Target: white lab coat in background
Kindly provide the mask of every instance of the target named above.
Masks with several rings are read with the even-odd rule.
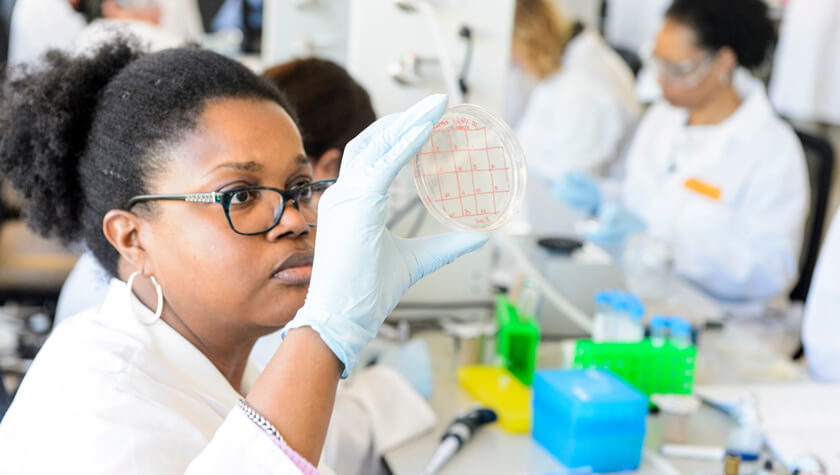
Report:
[[[729,299],[762,299],[782,295],[791,287],[796,277],[809,197],[809,186],[803,149],[792,129],[775,115],[761,83],[752,78],[737,76],[735,85],[743,101],[735,113],[722,123],[714,126],[687,127],[688,112],[663,102],[653,106],[642,120],[628,152],[626,177],[622,191],[624,204],[646,222],[649,234],[672,243],[675,271],[718,297]],[[688,189],[684,184],[691,178],[721,191],[718,201]]]
[[[840,27],[840,0],[789,0],[785,8],[770,86],[770,97],[778,113],[796,120],[826,122],[840,125]]]
[[[585,170],[602,176],[618,156],[625,139],[629,136],[641,112],[641,107],[634,97],[632,72],[623,61],[603,40],[597,33],[585,30],[571,40],[566,48],[559,71],[535,85],[523,114],[516,127],[516,134],[526,154],[530,174],[545,180],[560,179],[566,172]]]
[[[355,370],[351,378],[340,383],[323,453],[323,462],[327,465],[339,469],[342,475],[371,475],[378,472],[380,454],[425,432],[435,425],[436,417],[430,406],[399,372],[389,367],[376,365],[370,368]],[[98,307],[105,299],[110,287],[107,283],[107,274],[89,251],[83,253],[64,285],[60,294],[56,314],[56,332],[62,331],[66,320],[70,325],[85,314],[78,313],[88,309]],[[258,374],[271,359],[282,341],[278,331],[258,340],[251,354],[251,359]]]
[[[840,321],[840,220],[836,215],[822,246],[807,300],[803,328],[803,340],[808,364],[814,377],[821,380],[840,382]]]
[[[81,474],[238,474],[303,473],[292,460],[294,453],[283,449],[265,432],[235,407],[240,395],[206,357],[161,319],[151,325],[140,324],[135,311],[151,318],[152,312],[129,294],[124,283],[115,279],[111,281],[106,299],[100,308],[77,315],[56,329],[36,357],[0,427],[3,473],[18,474],[76,473]],[[260,372],[250,363],[243,377],[242,390],[246,395]]]
[[[35,62],[43,53],[52,48],[64,48],[70,45],[87,24],[85,16],[73,9],[68,0],[17,0],[12,13],[9,36],[8,64],[30,63]]]

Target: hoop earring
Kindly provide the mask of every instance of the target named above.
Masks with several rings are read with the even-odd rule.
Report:
[[[163,308],[163,294],[160,286],[153,275],[150,279],[155,288],[157,296],[157,304],[155,312],[152,318],[141,316],[138,312],[134,311],[134,314],[138,321],[145,325],[151,325],[160,319]],[[133,293],[132,288],[134,279],[139,273],[137,270],[130,275],[127,284],[127,289],[131,307],[134,310],[134,304],[132,299]]]

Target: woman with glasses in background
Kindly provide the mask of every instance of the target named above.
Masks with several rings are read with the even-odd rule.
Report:
[[[775,30],[763,0],[675,0],[666,12],[666,18],[656,40],[654,56],[664,100],[648,109],[633,139],[626,160],[627,171],[617,203],[604,203],[602,191],[593,180],[565,180],[556,184],[555,191],[566,202],[601,216],[601,230],[590,235],[593,240],[621,241],[630,233],[643,232],[668,244],[675,271],[717,297],[728,299],[763,299],[785,294],[795,281],[810,189],[802,147],[792,129],[775,114],[762,84],[744,71],[763,65],[775,41]]]

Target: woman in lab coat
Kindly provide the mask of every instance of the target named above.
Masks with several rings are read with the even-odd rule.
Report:
[[[280,92],[241,65],[215,53],[197,49],[172,49],[144,56],[123,40],[77,58],[54,54],[45,68],[5,84],[0,109],[0,172],[25,194],[29,225],[42,233],[73,241],[81,237],[107,272],[114,276],[104,304],[59,326],[35,359],[0,427],[4,470],[14,473],[315,473],[339,380],[355,366],[360,352],[406,289],[424,275],[486,242],[485,234],[451,234],[412,241],[395,238],[384,226],[388,186],[396,173],[427,139],[446,107],[446,97],[431,96],[406,112],[378,121],[347,146],[337,184],[314,183],[296,125]],[[266,369],[258,376],[247,357],[256,338],[282,327],[285,337]],[[316,202],[318,238],[314,255]]]
[[[840,277],[837,264],[840,260],[840,213],[835,213],[830,229],[823,243],[807,299],[803,327],[803,340],[807,361],[813,375],[819,380],[840,382],[840,346],[837,339],[840,334]]]
[[[555,179],[570,171],[587,171],[603,175],[614,162],[625,139],[632,130],[641,112],[633,91],[633,75],[629,68],[597,33],[567,20],[553,0],[517,0],[513,37],[513,60],[526,75],[538,81],[534,86],[515,128],[516,134],[526,153],[531,176],[543,181]]]
[[[752,68],[762,64],[774,39],[774,29],[762,0],[675,0],[668,10],[654,50],[660,82],[666,101],[653,106],[645,115],[633,139],[627,158],[627,176],[622,185],[622,208],[601,206],[603,233],[592,237],[619,237],[643,224],[648,234],[670,244],[675,271],[719,298],[732,299],[762,299],[785,294],[796,278],[809,192],[803,149],[791,128],[775,115],[761,83],[735,68]]]

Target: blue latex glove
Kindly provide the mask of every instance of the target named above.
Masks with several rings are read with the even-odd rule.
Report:
[[[610,244],[621,243],[625,241],[629,235],[644,232],[646,228],[645,223],[637,216],[622,206],[614,203],[609,203],[602,206],[599,215],[599,222],[600,226],[597,231],[586,233],[586,238],[591,241],[597,244]]]
[[[584,212],[588,214],[593,215],[597,213],[602,201],[602,195],[597,182],[592,177],[585,173],[579,172],[570,172],[565,175],[551,184],[551,190],[554,196],[562,202],[573,208]]]
[[[431,396],[433,389],[433,377],[429,352],[427,344],[421,340],[412,340],[404,344],[396,345],[383,353],[378,359],[377,364],[390,366],[398,371],[426,400]]]
[[[482,246],[489,239],[485,233],[451,233],[414,239],[396,238],[385,226],[388,187],[400,169],[429,139],[434,125],[441,117],[447,106],[447,96],[436,95],[427,98],[403,113],[391,115],[377,121],[346,146],[337,183],[324,193],[320,201],[313,271],[305,304],[283,331],[283,336],[293,329],[305,326],[313,328],[344,365],[343,378],[354,367],[364,346],[373,339],[385,318],[389,315],[407,289],[421,278],[464,254]]]

